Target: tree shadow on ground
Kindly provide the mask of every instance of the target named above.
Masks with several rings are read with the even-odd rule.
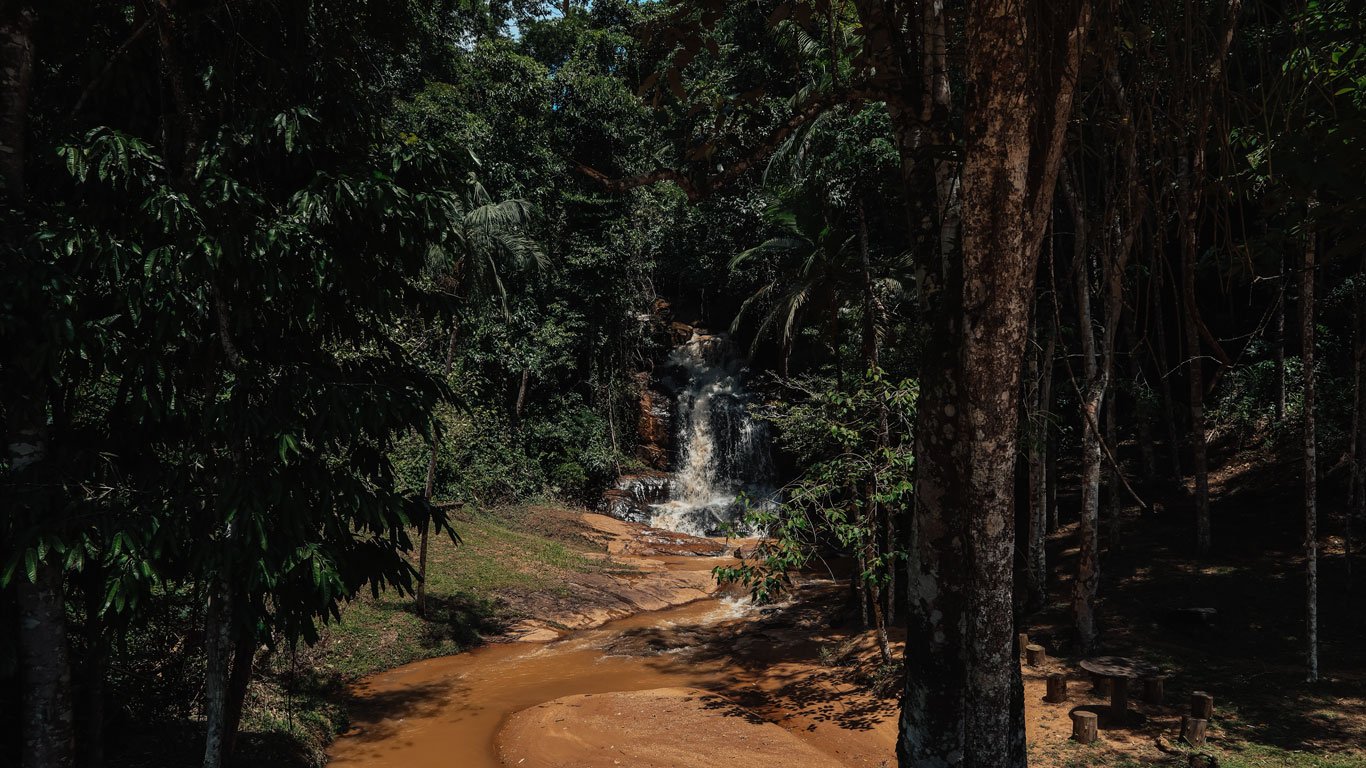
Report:
[[[1303,519],[1296,463],[1285,460],[1270,465],[1237,457],[1238,464],[1217,468],[1211,475],[1213,551],[1201,559],[1194,554],[1194,503],[1187,492],[1150,492],[1149,498],[1162,500],[1158,514],[1127,508],[1119,548],[1106,540],[1106,521],[1102,519],[1101,590],[1102,648],[1096,652],[1144,658],[1168,668],[1167,705],[1149,726],[1170,739],[1193,690],[1207,691],[1216,698],[1211,741],[1247,741],[1287,750],[1305,750],[1321,754],[1350,754],[1366,745],[1366,611],[1360,609],[1363,584],[1350,591],[1346,558],[1339,541],[1325,534],[1319,562],[1320,657],[1323,680],[1313,685],[1304,683],[1304,600]],[[1065,528],[1050,538],[1051,604],[1026,620],[1030,635],[1045,640],[1051,654],[1070,666],[1080,660],[1074,644],[1069,604],[1075,561],[1075,498],[1064,494],[1059,500]],[[1342,507],[1343,489],[1327,481],[1321,490],[1322,528],[1331,535],[1335,523],[1327,512]],[[1358,581],[1366,575],[1365,563],[1358,565]]]
[[[827,723],[846,730],[868,731],[898,712],[897,698],[880,694],[875,680],[859,672],[869,659],[850,659],[847,666],[822,661],[822,649],[849,642],[855,636],[846,631],[828,629],[836,613],[842,610],[843,591],[835,588],[804,597],[800,602],[757,618],[713,625],[632,628],[624,631],[605,651],[649,657],[649,663],[666,672],[680,671],[693,664],[723,669],[722,683],[708,685],[749,718],[756,714],[790,728],[804,721],[806,731]]]

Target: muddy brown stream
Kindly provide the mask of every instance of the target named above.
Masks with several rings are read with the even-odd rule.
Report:
[[[702,628],[737,618],[739,603],[708,598],[677,608],[632,616],[543,645],[519,643],[486,646],[464,654],[415,663],[369,678],[356,687],[355,727],[332,746],[330,765],[348,768],[380,768],[386,766],[500,768],[495,738],[501,725],[510,715],[539,703],[574,694],[638,690],[675,686],[705,687],[723,677],[727,665],[724,659],[700,660],[686,646],[645,656],[614,654],[606,646],[624,635],[663,636],[682,628]]]
[[[878,765],[890,746],[883,726],[891,711],[851,711],[860,721],[857,729],[830,704],[837,696],[812,704],[812,691],[836,692],[827,685],[812,682],[814,646],[785,654],[776,650],[793,644],[765,633],[748,631],[755,611],[737,600],[711,598],[656,612],[638,614],[546,644],[512,643],[486,646],[464,654],[414,663],[364,680],[355,687],[354,726],[330,749],[331,765],[343,768],[424,767],[501,768],[497,735],[505,722],[519,711],[565,696],[678,687],[700,688],[742,698],[748,693],[778,700],[764,715],[845,765]],[[803,686],[803,707],[784,697],[795,684]],[[836,707],[856,707],[844,701]]]

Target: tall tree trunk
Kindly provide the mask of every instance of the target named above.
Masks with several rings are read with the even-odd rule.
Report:
[[[1122,549],[1123,512],[1124,499],[1120,492],[1120,468],[1113,463],[1105,468],[1106,485],[1105,502],[1108,508],[1107,525],[1107,547],[1111,553]],[[1118,394],[1111,379],[1110,390],[1105,408],[1104,440],[1110,451],[1114,452],[1113,458],[1118,460],[1117,418]]]
[[[1280,291],[1275,306],[1273,348],[1273,354],[1275,365],[1275,416],[1278,423],[1284,419],[1286,411],[1286,377],[1285,354],[1286,307],[1289,296],[1289,276],[1287,272],[1284,254],[1282,254],[1280,269]]]
[[[231,580],[224,569],[214,580],[206,612],[205,629],[205,643],[206,665],[204,694],[206,729],[203,768],[219,768],[223,764],[227,734],[229,657],[232,644],[232,617]],[[224,540],[231,545],[233,536],[230,529]],[[230,521],[229,529],[234,526]]]
[[[1087,15],[1064,2],[1040,9],[1000,0],[975,0],[966,6],[966,107],[962,202],[961,262],[944,264],[946,278],[936,311],[916,428],[917,488],[910,566],[907,672],[898,746],[901,766],[1013,767],[1025,765],[1023,695],[1012,621],[1015,536],[1014,477],[1020,379],[1039,245],[1052,198]],[[1064,52],[1068,61],[1044,63],[1044,53]]]
[[[1025,406],[1028,478],[1029,507],[1026,529],[1027,542],[1025,552],[1024,582],[1026,591],[1026,607],[1033,610],[1042,607],[1046,601],[1047,573],[1046,552],[1047,510],[1048,496],[1046,487],[1048,426],[1046,375],[1044,371],[1052,366],[1054,338],[1051,322],[1043,317],[1042,302],[1036,312],[1035,331],[1028,358],[1029,364]],[[1039,340],[1039,327],[1046,323],[1048,328],[1044,333],[1048,341]]]
[[[1314,305],[1316,239],[1312,219],[1316,214],[1315,200],[1311,197],[1308,205],[1307,218],[1309,228],[1304,249],[1300,286],[1300,324],[1302,351],[1301,355],[1303,375],[1303,416],[1304,548],[1306,563],[1305,577],[1306,625],[1306,680],[1313,683],[1319,679],[1318,635],[1317,522],[1317,463],[1316,459],[1314,354],[1315,348]]]
[[[1216,95],[1223,80],[1224,65],[1242,7],[1242,0],[1225,0],[1223,25],[1218,31],[1216,46],[1203,72],[1191,74],[1202,79],[1195,98],[1190,104],[1191,131],[1188,145],[1182,155],[1182,172],[1179,181],[1179,212],[1182,252],[1182,293],[1185,312],[1184,322],[1190,399],[1190,438],[1192,446],[1196,510],[1196,548],[1201,557],[1207,555],[1212,546],[1208,480],[1207,435],[1204,410],[1204,380],[1200,344],[1200,331],[1203,326],[1196,296],[1199,220],[1206,177],[1207,150],[1206,140]],[[1192,2],[1186,2],[1187,17],[1203,12],[1203,8]]]
[[[243,711],[245,698],[253,674],[255,658],[258,647],[257,637],[254,631],[241,630],[238,635],[233,652],[233,663],[228,681],[225,718],[226,722],[223,751],[225,756],[230,757],[234,754]]]
[[[1184,478],[1180,449],[1181,443],[1177,427],[1175,399],[1169,378],[1169,371],[1173,369],[1167,346],[1164,293],[1164,280],[1165,268],[1159,242],[1155,247],[1153,263],[1154,279],[1152,303],[1154,344],[1151,349],[1158,373],[1158,381],[1170,474],[1172,485],[1179,485]]]
[[[426,616],[426,576],[430,522],[424,518],[419,530],[419,561],[415,603],[416,612],[420,616]],[[429,508],[433,499],[440,444],[440,433],[434,426],[430,439],[429,458],[424,485],[424,499]],[[443,380],[448,380],[452,372],[458,338],[458,322],[452,318],[443,366]]]
[[[105,570],[87,562],[84,583],[86,652],[83,671],[84,681],[82,717],[78,721],[80,728],[77,740],[83,768],[101,768],[104,763],[104,719],[105,677],[108,654],[108,640],[105,621],[100,613],[104,596]]]
[[[21,573],[15,581],[14,591],[19,613],[18,652],[22,684],[21,726],[23,737],[20,756],[22,768],[64,768],[74,763],[74,732],[62,567],[51,553],[37,561],[32,573]],[[26,144],[34,71],[34,9],[30,4],[13,2],[0,6],[0,202],[19,209],[26,203]],[[17,490],[6,513],[40,515],[44,491],[23,486],[42,470],[47,457],[47,389],[41,372],[30,381],[18,384],[7,407],[7,446],[10,481]]]
[[[524,368],[521,372],[514,405],[513,414],[513,423],[515,428],[520,427],[521,421],[529,386],[529,377],[530,373],[529,368]]]
[[[1083,653],[1088,653],[1094,648],[1098,634],[1095,618],[1095,603],[1099,586],[1099,514],[1101,463],[1102,459],[1100,427],[1101,410],[1107,383],[1103,376],[1091,307],[1089,226],[1084,201],[1077,190],[1070,168],[1062,174],[1061,187],[1074,219],[1074,238],[1073,271],[1083,374],[1078,390],[1082,433],[1080,481],[1081,500],[1077,533],[1078,552],[1072,602],[1074,623]]]
[[[62,570],[60,565],[45,560],[38,563],[33,582],[24,574],[16,580],[15,592],[20,613],[19,660],[23,685],[23,740],[21,762],[22,768],[66,768],[74,764],[74,734],[69,661],[65,623]]]
[[[1351,441],[1352,469],[1350,501],[1344,522],[1345,528],[1344,534],[1346,555],[1345,562],[1349,591],[1352,585],[1352,561],[1357,550],[1355,540],[1356,532],[1366,520],[1366,441],[1366,257],[1364,257],[1353,282],[1354,311],[1353,368],[1354,392]]]
[[[888,534],[887,547],[891,547],[893,533],[882,520],[885,513],[877,499],[877,476],[869,477],[865,490],[865,546],[863,550],[863,562],[866,568],[876,568],[871,578],[865,578],[867,599],[873,608],[873,627],[877,635],[877,647],[884,664],[892,664],[892,646],[887,633],[887,611],[884,604],[884,589],[895,589],[896,579],[887,578],[885,571],[894,562],[881,547],[882,535]],[[878,350],[877,327],[880,309],[873,281],[873,267],[867,244],[867,217],[863,211],[863,200],[858,201],[858,241],[863,287],[863,367],[868,375],[878,369]],[[887,410],[879,404],[876,452],[873,461],[873,472],[881,460],[882,448],[887,447]]]
[[[1134,389],[1134,417],[1144,483],[1151,487],[1157,475],[1157,462],[1151,413],[1144,405],[1147,394],[1153,390],[1147,383],[1141,355],[1139,351],[1142,344],[1137,328],[1136,311],[1125,309],[1123,313],[1126,342],[1128,351],[1126,356]]]
[[[33,30],[35,15],[30,4],[11,2],[0,5],[0,186],[0,196],[16,204],[25,198],[25,170],[29,104],[31,100],[34,62]]]
[[[1204,412],[1204,381],[1199,329],[1200,322],[1196,290],[1198,206],[1199,195],[1193,190],[1199,176],[1187,172],[1185,184],[1193,187],[1183,194],[1183,209],[1180,215],[1182,251],[1182,303],[1184,308],[1183,327],[1187,368],[1190,425],[1189,438],[1193,463],[1196,541],[1197,554],[1207,556],[1212,546],[1208,478],[1207,435]]]

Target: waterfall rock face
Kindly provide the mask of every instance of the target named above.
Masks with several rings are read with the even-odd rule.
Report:
[[[692,332],[688,339],[674,348],[666,364],[658,368],[651,395],[641,397],[640,438],[649,445],[642,453],[643,460],[656,455],[662,426],[672,422],[672,448],[668,474],[625,475],[604,497],[602,510],[617,517],[694,535],[719,535],[735,528],[745,533],[743,519],[746,506],[772,503],[772,466],[767,425],[754,417],[751,393],[744,387],[745,363],[727,336]]]
[[[652,385],[650,372],[636,374],[636,384],[640,391],[637,427],[638,444],[637,455],[647,466],[657,470],[668,470],[670,461],[670,448],[672,433],[672,415],[669,399]]]

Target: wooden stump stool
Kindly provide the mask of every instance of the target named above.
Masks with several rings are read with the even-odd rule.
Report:
[[[1182,716],[1181,739],[1190,745],[1196,747],[1206,745],[1208,720],[1189,716]]]
[[[1067,681],[1065,677],[1062,673],[1053,673],[1048,675],[1047,680],[1047,692],[1044,700],[1050,703],[1060,703],[1068,700],[1067,685]]]
[[[1152,676],[1144,679],[1144,701],[1149,704],[1154,705],[1162,705],[1164,697],[1164,685],[1165,677],[1161,676]]]
[[[1071,715],[1073,726],[1072,738],[1082,744],[1090,744],[1096,740],[1098,733],[1098,716],[1096,712],[1080,711],[1073,711]]]
[[[1209,694],[1203,691],[1196,691],[1192,693],[1190,701],[1191,713],[1191,717],[1205,720],[1209,720],[1212,716],[1213,710],[1213,697]]]
[[[1047,658],[1046,651],[1043,646],[1035,644],[1025,645],[1026,665],[1036,667],[1044,664]]]

